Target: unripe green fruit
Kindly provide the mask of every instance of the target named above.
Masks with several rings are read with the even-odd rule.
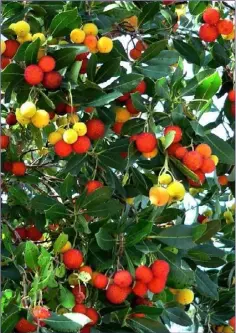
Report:
[[[179,250],[177,248],[173,247],[166,247],[163,249],[173,253],[174,254],[178,254]]]

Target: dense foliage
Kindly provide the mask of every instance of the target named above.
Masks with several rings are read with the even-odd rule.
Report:
[[[234,186],[234,129],[235,121],[234,62],[234,6],[228,2],[192,1],[177,3],[167,0],[150,2],[144,1],[126,2],[98,1],[2,1],[1,77],[2,221],[2,332],[67,332],[168,333],[173,324],[191,328],[191,332],[233,332],[235,271],[234,264]]]

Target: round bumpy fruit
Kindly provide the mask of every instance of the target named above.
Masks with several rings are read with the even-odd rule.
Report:
[[[158,150],[156,147],[154,150],[148,153],[142,153],[142,156],[148,159],[151,159],[157,156],[158,152]]]
[[[62,158],[65,157],[69,156],[72,153],[73,149],[72,151],[72,146],[68,144],[62,140],[61,140],[57,142],[54,147],[55,152],[58,156]]]
[[[43,45],[45,43],[46,39],[45,35],[42,33],[35,33],[34,35],[33,33],[32,40],[33,41],[34,41],[38,39],[39,37],[40,41],[40,45]]]
[[[204,22],[209,24],[212,25],[216,25],[220,19],[220,14],[218,10],[214,8],[208,8],[204,11],[203,16],[203,18]]]
[[[51,315],[49,311],[46,307],[39,306],[35,306],[32,310],[32,314],[34,318],[41,320],[49,318]]]
[[[169,185],[172,181],[172,176],[166,173],[163,174],[158,177],[158,180],[159,184],[164,185]]]
[[[23,37],[19,37],[18,35],[17,40],[20,44],[22,44],[26,42],[31,42],[32,40],[32,35],[33,34],[29,33],[27,35]]]
[[[93,192],[97,189],[103,187],[103,183],[99,182],[101,181],[94,180],[90,180],[92,181],[88,181],[85,187],[86,187],[87,193],[89,194]]]
[[[8,146],[10,141],[9,136],[5,135],[1,135],[0,138],[0,143],[1,149],[6,149]]]
[[[67,104],[66,103],[65,109],[66,113],[70,114],[76,112],[77,108],[77,107]]]
[[[121,304],[125,301],[127,297],[127,291],[114,284],[108,287],[106,293],[106,297],[108,300],[110,302],[114,304]]]
[[[90,266],[83,266],[79,268],[79,272],[83,272],[88,273],[92,278],[92,272],[93,274],[92,269]]]
[[[12,58],[13,58],[17,51],[20,45],[16,40],[6,40],[5,43],[6,48],[4,52],[3,51],[3,56],[11,59]]]
[[[78,136],[84,136],[87,132],[87,127],[85,123],[81,122],[78,122],[74,124],[73,129],[77,132]]]
[[[98,41],[97,43],[97,47],[100,53],[110,53],[113,47],[113,43],[111,39],[107,37],[101,37]]]
[[[189,168],[190,170],[195,171],[199,169],[200,169],[203,164],[203,158],[201,154],[199,152],[195,151],[191,151],[187,153],[186,153],[183,159],[183,164]]]
[[[78,250],[74,249],[71,249],[69,250],[63,254],[63,261],[67,269],[78,269],[81,265],[83,261],[83,257],[82,253]]]
[[[200,144],[196,147],[195,151],[199,153],[205,158],[209,158],[211,156],[212,152],[211,147],[209,145],[205,144]]]
[[[14,29],[14,30],[17,35],[18,36],[23,37],[27,35],[30,31],[30,26],[27,22],[23,21],[19,21],[15,24]]]
[[[178,147],[175,152],[175,157],[178,159],[182,160],[188,151],[186,148],[181,146],[182,147]]]
[[[126,107],[129,112],[130,113],[135,115],[139,114],[139,112],[134,106],[131,98],[129,98],[126,102]]]
[[[164,278],[155,278],[157,277],[154,278],[149,282],[147,286],[150,291],[155,294],[162,292],[164,290],[166,283],[166,279]]]
[[[37,85],[43,81],[44,75],[42,69],[37,65],[30,65],[25,68],[24,77],[26,81],[29,85]]]
[[[86,314],[86,310],[87,310],[84,304],[77,304],[73,307],[72,311],[73,313],[77,313]]]
[[[103,122],[101,120],[97,119],[92,119],[86,122],[87,129],[87,135],[91,140],[95,140],[99,139],[103,137],[105,133],[105,126]]]
[[[126,270],[123,270],[116,272],[114,276],[114,283],[117,285],[122,288],[129,287],[132,283],[132,278],[131,274],[127,271]]]
[[[1,56],[1,68],[2,70],[6,67],[11,63],[11,59],[3,56]]]
[[[25,318],[21,318],[17,323],[15,327],[15,329],[17,332],[22,333],[35,332],[37,330],[37,326],[31,323],[27,320]]]
[[[131,115],[130,115],[129,111],[125,108],[117,108],[116,111],[116,116],[115,121],[120,123],[124,123],[129,120]]]
[[[20,108],[21,115],[24,117],[29,119],[33,117],[35,114],[37,110],[36,109],[36,105],[33,103],[29,101],[28,101],[24,103],[23,103]]]
[[[234,333],[234,329],[233,329],[229,326],[224,326],[223,329],[223,333]]]
[[[17,228],[16,227],[14,231],[15,235],[16,233],[20,236],[21,240],[23,240],[27,239],[27,232],[25,227],[18,227]],[[18,237],[14,236],[15,239]]]
[[[112,128],[113,132],[117,134],[118,135],[120,135],[122,130],[122,128],[124,124],[124,123],[115,122]]]
[[[132,89],[132,93],[139,92],[140,94],[144,94],[146,91],[146,85],[145,81],[141,81],[133,91]]]
[[[235,329],[235,317],[236,316],[232,317],[229,321],[229,325]]]
[[[176,150],[181,147],[183,146],[179,143],[174,143],[170,145],[167,149],[168,155],[173,156],[175,156]]]
[[[71,31],[70,36],[71,42],[76,43],[78,43],[79,44],[84,42],[85,36],[86,36],[84,31],[80,29],[75,29]]]
[[[197,176],[199,180],[197,181],[191,180],[193,179],[188,179],[190,185],[194,187],[198,187],[202,186],[205,181],[205,177],[204,173],[200,170],[198,170],[194,172]]]
[[[43,236],[41,232],[34,226],[29,226],[26,231],[27,233],[27,238],[28,238],[33,241],[39,241],[42,237]]]
[[[220,20],[217,24],[216,26],[218,30],[219,34],[225,35],[229,35],[233,31],[234,27],[233,22],[232,22],[229,20],[223,19],[225,20]]]
[[[135,273],[135,277],[137,281],[138,280],[146,284],[150,282],[153,278],[153,274],[151,269],[149,267],[145,266],[140,266],[136,269]]]
[[[42,70],[44,72],[48,72],[53,71],[56,65],[56,62],[54,58],[50,56],[44,56],[39,60],[38,65]]]
[[[143,42],[139,40],[136,44],[135,48],[140,51],[144,51],[147,47],[147,45]]]
[[[12,166],[11,172],[16,176],[24,176],[26,171],[26,164],[25,166],[24,162],[14,162],[13,161]]]
[[[99,317],[99,316],[96,310],[92,308],[87,308],[86,312],[86,316],[90,318],[91,320],[92,321],[88,324],[92,326],[96,325],[97,321],[98,323]]]
[[[56,89],[60,87],[62,81],[62,77],[60,73],[56,71],[52,71],[44,74],[43,82],[42,82],[45,88],[50,89]]]
[[[201,167],[201,170],[204,174],[213,172],[214,171],[216,167],[214,161],[210,158],[205,158]]]
[[[57,131],[53,131],[55,132],[51,132],[48,137],[48,142],[53,145],[54,145],[61,140],[62,140],[62,134],[59,132]]]
[[[26,125],[30,123],[30,119],[28,118],[23,117],[21,114],[20,109],[17,108],[16,111],[16,113],[15,113],[17,121],[22,125]]]
[[[37,110],[33,117],[31,119],[32,124],[36,127],[39,128],[43,128],[49,124],[50,120],[49,113],[44,110]]]
[[[85,53],[78,54],[76,57],[76,61],[81,61],[85,59],[87,59],[87,57],[89,54],[89,52],[85,52]]]
[[[166,261],[162,260],[155,260],[151,267],[152,272],[154,276],[154,277],[159,278],[167,278],[168,274],[170,270],[170,266],[169,265]]]
[[[176,126],[169,126],[165,128],[164,131],[164,135],[166,136],[170,131],[174,131],[175,133],[175,134],[174,138],[173,143],[177,143],[177,142],[181,141],[182,137],[182,131],[180,127]]]
[[[144,297],[148,290],[147,285],[144,283],[140,281],[136,281],[135,285],[132,290],[132,291],[135,295],[140,297]]]
[[[185,189],[181,182],[175,181],[168,185],[167,190],[172,200],[174,200],[178,201],[183,199],[185,195]]]
[[[87,35],[84,40],[84,45],[88,47],[90,51],[93,49],[95,49],[97,46],[97,42],[98,44],[97,38],[93,35]]]
[[[229,101],[234,102],[235,102],[235,90],[231,90],[230,92],[229,90],[228,97]]]
[[[193,302],[194,298],[194,292],[193,294],[192,290],[188,289],[182,289],[181,291],[180,289],[176,295],[176,301],[181,304],[184,305],[191,304]]]
[[[62,254],[66,252],[72,248],[72,246],[70,242],[68,240],[65,245],[60,249],[60,253],[62,253]]]
[[[226,175],[222,175],[218,177],[218,181],[221,186],[226,186],[228,183],[228,177]]]
[[[99,273],[98,273],[93,280],[93,286],[98,289],[105,289],[108,283],[108,279],[106,275]]]
[[[163,206],[167,204],[169,200],[169,196],[170,197],[168,192],[167,189],[166,189],[162,187],[151,187],[149,193],[149,198],[151,203],[156,206]]]
[[[70,129],[66,130],[63,134],[63,140],[68,144],[73,144],[77,141],[78,137],[78,136],[77,132],[73,129]]]
[[[142,51],[135,49],[137,48],[134,48],[130,50],[129,54],[131,59],[136,60],[140,58],[142,53],[140,52]]]
[[[130,93],[125,93],[124,95],[118,98],[119,103],[120,102],[124,102],[127,101],[130,97]]]
[[[88,23],[83,26],[83,30],[86,35],[92,35],[97,36],[98,32],[98,30],[97,26],[93,23]]]
[[[151,152],[156,148],[157,144],[157,140],[154,134],[150,133],[143,133],[139,135],[138,136],[135,142],[136,144],[137,150],[141,152],[142,153],[147,153]]]
[[[200,40],[201,39],[206,42],[213,42],[218,38],[219,34],[218,29],[214,26],[210,25],[206,23],[207,24],[203,24],[200,28],[199,33]]]
[[[90,139],[86,136],[80,136],[82,137],[78,137],[77,141],[72,145],[72,148],[75,153],[79,154],[83,154],[87,152],[90,148],[91,144]]]

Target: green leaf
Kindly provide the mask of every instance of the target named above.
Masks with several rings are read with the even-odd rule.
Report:
[[[144,76],[139,74],[132,73],[121,76],[118,80],[117,80],[113,82],[110,86],[106,87],[109,88],[114,89],[124,94],[125,93],[129,92],[137,87],[138,84],[143,80]]]
[[[152,79],[159,79],[167,76],[171,73],[171,69],[167,66],[160,66],[162,67],[154,66],[149,66],[143,67],[137,66],[136,69],[145,76]]]
[[[95,75],[96,75],[97,65],[97,58],[96,54],[92,54],[90,58],[89,59],[87,67],[87,74],[88,78],[90,81],[94,81]]]
[[[1,73],[1,77],[2,83],[7,82],[13,82],[11,81],[17,82],[21,81],[23,79],[24,71],[19,65],[15,63],[10,63]]]
[[[37,210],[41,212],[46,210],[50,208],[51,206],[56,204],[57,202],[56,200],[46,196],[42,195],[36,195],[31,201],[31,205],[32,209],[33,209]]]
[[[160,216],[159,216],[155,219],[155,223],[159,224],[161,223],[165,223],[175,219],[179,216],[181,216],[185,213],[182,210],[174,208],[167,208],[162,212]]]
[[[61,69],[69,66],[75,61],[76,55],[80,54],[78,53],[83,53],[87,51],[87,48],[84,46],[78,46],[76,47],[70,47],[62,48],[53,52],[53,54],[52,54],[56,61],[56,70],[60,70]]]
[[[125,122],[122,128],[122,134],[125,135],[131,135],[141,133],[143,131],[145,124],[146,123],[144,119],[138,118],[134,119],[132,119]]]
[[[212,53],[213,57],[219,65],[225,66],[230,63],[230,58],[229,58],[225,49],[222,45],[218,43],[214,43],[212,50]]]
[[[99,120],[100,118],[105,124],[109,125],[114,123],[115,121],[115,114],[112,109],[113,108],[109,108],[103,107],[105,108],[100,107],[102,108],[97,108],[97,112],[99,116]]]
[[[78,27],[80,24],[81,20],[78,14],[78,10],[79,9],[75,8],[74,9],[67,11],[62,12],[56,15],[52,20],[49,29],[50,32],[53,37],[59,37],[64,36],[69,34],[71,30]]]
[[[45,210],[45,215],[47,219],[52,220],[58,220],[63,218],[68,215],[68,213],[66,207],[62,204],[58,202],[57,203],[49,208],[50,209]]]
[[[10,17],[12,16],[23,9],[23,4],[21,3],[15,2],[11,2],[9,3],[5,3],[7,4],[3,7],[3,11],[2,14],[4,18]]]
[[[175,247],[179,249],[188,249],[192,248],[197,245],[193,242],[192,229],[193,231],[192,226],[184,225],[178,225],[165,229],[162,231],[157,235],[154,237],[156,238],[165,244],[169,246]]]
[[[172,144],[175,136],[175,131],[171,131],[166,134],[168,135],[165,135],[165,138],[163,146],[165,150]]]
[[[59,300],[61,305],[66,308],[68,309],[72,309],[75,305],[75,298],[72,292],[65,288],[61,285],[60,284]]]
[[[138,305],[139,306],[135,306],[135,307],[132,311],[135,313],[142,313],[146,314],[150,316],[160,316],[163,312],[163,308],[152,307],[148,306]]]
[[[216,284],[211,280],[206,272],[204,272],[197,268],[196,273],[195,271],[196,284],[196,288],[200,294],[201,294],[206,297],[208,297],[214,300],[218,300],[219,299],[218,290],[217,291],[218,288]]]
[[[110,167],[120,171],[122,171],[125,169],[127,162],[127,160],[121,157],[120,153],[117,153],[105,152],[99,155],[99,161],[103,164]]]
[[[148,235],[150,234],[153,226],[153,224],[152,222],[142,221],[138,223],[129,228],[128,231],[126,238],[126,246],[129,247],[134,245],[138,243]]]
[[[114,58],[120,57],[121,59],[121,61],[127,61],[129,60],[126,52],[122,43],[118,40],[114,40],[113,43],[113,48],[110,54],[113,56],[114,54]]]
[[[37,246],[32,242],[31,241],[27,241],[25,247],[25,262],[28,268],[33,269],[31,270],[35,270],[38,268],[38,264],[39,250]]]
[[[149,319],[143,318],[137,318],[133,319],[130,319],[126,322],[138,333],[170,333],[168,329],[162,324],[160,322]]]
[[[190,14],[195,15],[195,16],[200,14],[206,9],[208,5],[208,1],[205,1],[200,0],[196,1],[191,1],[188,3],[189,9]]]
[[[162,78],[158,80],[155,85],[156,96],[163,98],[166,100],[169,100],[170,98],[169,88],[168,83],[166,78]]]
[[[106,250],[111,250],[115,244],[115,240],[108,231],[104,228],[100,228],[99,233],[98,231],[95,235],[97,243],[101,249]]]
[[[136,93],[132,93],[131,96],[132,102],[134,106],[138,111],[143,112],[147,112],[148,110],[146,106],[143,101],[144,101],[139,92],[134,92]]]
[[[28,49],[29,43],[30,42],[26,42],[22,44],[21,44],[18,49],[14,57],[14,60],[17,62],[24,61],[25,59],[25,54],[27,47]]]
[[[11,313],[4,318],[4,320],[2,317],[1,328],[1,332],[4,333],[10,333],[14,331],[14,328],[18,321],[20,320],[21,316],[20,311],[18,310]]]
[[[53,245],[53,248],[55,253],[59,253],[60,251],[67,242],[68,240],[68,235],[63,233],[61,233],[56,240]]]
[[[75,84],[78,82],[78,78],[80,73],[81,65],[82,63],[78,61],[75,61],[71,67],[69,74],[68,72],[68,77],[71,82]]]
[[[39,90],[39,94],[40,93],[45,104],[47,104],[51,109],[55,109],[55,106],[52,100],[41,90]]]
[[[150,187],[152,186],[152,182],[150,180],[145,174],[141,173],[138,169],[134,168],[131,168],[132,176],[133,181],[135,185],[143,195],[148,195]]]
[[[38,53],[40,46],[41,41],[40,38],[37,38],[35,41],[30,43],[27,48],[25,52],[25,61],[26,65],[37,64],[38,60],[37,58],[38,54]]]
[[[119,91],[114,91],[110,93],[109,93],[94,99],[87,103],[82,103],[86,106],[91,106],[96,107],[103,106],[110,103],[111,102],[115,100],[122,95]]]
[[[149,60],[157,56],[160,52],[166,48],[168,41],[166,40],[160,40],[162,41],[158,41],[152,44],[143,52],[141,56],[136,62],[138,64],[142,63],[146,63]]]
[[[123,208],[123,206],[118,200],[112,199],[105,203],[99,204],[101,205],[92,206],[89,208],[87,210],[88,215],[98,217],[116,217],[114,216],[118,217],[120,214]]]
[[[148,65],[163,66],[170,66],[178,63],[179,59],[179,54],[177,51],[173,50],[162,50],[157,57],[152,58],[152,59],[147,62]]]
[[[67,316],[62,315],[58,315],[55,313],[51,313],[51,316],[47,319],[45,321],[48,326],[54,330],[52,331],[63,333],[69,332],[72,333],[77,333],[84,324],[84,322],[79,323],[71,320],[66,317]],[[75,314],[81,316],[81,318],[83,317],[88,318],[81,314]]]
[[[199,225],[198,225],[194,228],[193,233],[193,240],[196,241],[204,234],[207,228],[207,224],[201,224]]]
[[[107,62],[102,65],[97,72],[95,78],[95,82],[98,83],[106,82],[107,81],[113,77],[114,77],[120,67],[120,58],[115,58],[117,59],[112,59],[112,61]]]
[[[198,176],[184,165],[178,160],[176,158],[172,157],[170,157],[170,159],[179,170],[187,177],[197,182],[199,181],[199,180]]]
[[[193,47],[187,43],[184,42],[180,40],[175,40],[173,41],[174,47],[180,54],[182,56],[190,63],[196,64],[196,65],[200,66],[201,62],[201,60],[199,56]]]
[[[235,158],[234,160],[235,154],[235,152],[233,148],[225,141],[216,135],[211,133],[210,134],[206,134],[204,138],[204,142],[210,146],[213,152],[213,154],[217,155],[221,163],[229,164],[230,165],[234,165],[235,163]]]
[[[76,176],[79,172],[81,168],[86,161],[87,160],[87,156],[85,155],[74,155],[68,160],[66,166],[61,170],[60,175],[69,173],[72,175]]]
[[[221,224],[220,220],[213,220],[206,223],[207,227],[206,231],[204,233],[196,242],[198,244],[209,241],[221,228]]]
[[[86,196],[86,198],[83,202],[81,206],[81,208],[90,208],[94,206],[98,205],[107,201],[111,198],[112,192],[110,188],[106,186],[105,186],[95,190],[95,191],[90,194]]]
[[[158,11],[160,6],[159,2],[155,2],[151,3],[151,2],[147,4],[142,8],[142,12],[140,14],[138,18],[138,24],[139,28],[141,26],[148,21],[154,17]]]
[[[181,326],[190,326],[192,325],[192,321],[190,317],[187,315],[183,309],[179,308],[175,307],[177,308],[166,308],[164,311],[164,312],[168,317],[170,321],[177,324]]]
[[[73,190],[76,184],[76,178],[71,175],[72,174],[67,174],[66,178],[64,180],[62,184],[61,182],[60,189],[61,198],[65,200],[67,198],[71,199],[73,192]]]

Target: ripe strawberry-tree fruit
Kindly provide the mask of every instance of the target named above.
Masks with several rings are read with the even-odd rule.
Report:
[[[211,147],[209,145],[205,144],[200,144],[196,147],[195,151],[199,153],[205,158],[209,158],[211,156],[212,152]]]
[[[116,272],[113,279],[115,284],[122,288],[129,287],[132,283],[133,280],[131,275],[128,271],[124,270],[122,270],[117,272]]]
[[[43,84],[45,88],[53,90],[59,88],[61,84],[62,80],[62,77],[60,73],[56,71],[52,71],[44,74],[44,76],[42,84]]]
[[[117,134],[118,135],[120,135],[122,130],[122,128],[124,124],[125,123],[119,122],[115,122],[113,126],[112,127],[113,132]]]
[[[15,228],[14,232],[18,234],[20,236],[21,240],[23,240],[27,239],[27,231],[25,227],[19,227]],[[15,239],[17,239],[17,238],[15,234]]]
[[[92,49],[96,48],[98,42],[96,37],[93,35],[86,35],[86,36],[84,40],[84,45],[88,47],[91,52],[91,48]]]
[[[136,88],[132,90],[132,93],[139,92],[140,94],[144,94],[146,91],[147,86],[146,85],[145,81],[141,81],[137,86]]]
[[[151,269],[149,267],[145,266],[140,266],[136,269],[135,274],[135,276],[136,280],[140,280],[142,282],[146,284],[150,282],[153,278],[153,274]]]
[[[201,170],[204,174],[213,172],[215,169],[216,168],[215,165],[214,161],[210,158],[205,158],[203,161],[201,168]]]
[[[228,35],[233,31],[234,27],[233,22],[229,20],[225,19],[224,20],[220,20],[217,24],[216,26],[219,33],[220,34],[224,35]]]
[[[180,127],[178,126],[169,126],[165,128],[164,131],[164,135],[166,135],[171,131],[175,132],[175,137],[174,135],[173,143],[179,143],[177,142],[181,141],[182,137],[182,131]]]
[[[148,153],[142,153],[142,156],[148,159],[151,159],[157,156],[158,154],[158,149],[156,148],[154,148],[154,150]]]
[[[49,72],[53,71],[56,65],[56,62],[54,58],[50,56],[46,55],[48,56],[44,56],[39,60],[38,65],[42,70],[44,72]]]
[[[57,142],[54,147],[54,150],[57,156],[62,157],[62,158],[65,157],[69,156],[72,152],[73,150],[71,145],[66,143],[66,142],[63,141],[65,140],[61,140]]]
[[[86,136],[79,136],[75,143],[72,146],[73,151],[78,154],[83,154],[87,152],[90,148],[91,144],[90,139]]]
[[[206,23],[200,27],[199,34],[200,39],[201,39],[206,42],[213,42],[218,38],[219,34],[218,29],[214,26],[210,25]]]
[[[12,165],[11,172],[16,176],[24,176],[26,171],[26,164],[25,166],[24,162],[13,162]]]
[[[93,286],[98,289],[105,289],[108,283],[108,279],[106,275],[100,273],[96,274],[93,278]]]
[[[147,47],[147,45],[143,42],[139,40],[136,44],[135,47],[136,49],[140,51],[144,51]]]
[[[37,328],[37,326],[31,323],[27,320],[25,318],[21,318],[17,323],[15,327],[15,330],[20,333],[22,333],[35,332]]]
[[[138,135],[136,141],[135,141],[138,152],[139,151],[143,153],[148,153],[152,151],[156,148],[157,144],[157,140],[154,134],[150,133],[142,133]]]
[[[131,59],[136,60],[141,57],[141,51],[136,49],[137,48],[132,48],[134,49],[131,49],[129,54]]]
[[[99,119],[92,119],[86,122],[87,130],[87,136],[92,140],[97,140],[104,137],[105,131],[105,126],[103,122]]]
[[[71,249],[69,250],[63,254],[63,261],[67,269],[78,269],[81,265],[83,261],[83,257],[82,252],[76,249]]]
[[[3,56],[11,59],[12,58],[14,57],[20,45],[16,40],[6,40],[5,43],[6,48],[4,52],[3,51]]]
[[[115,121],[120,123],[124,123],[129,120],[131,115],[130,115],[129,111],[125,108],[117,108],[116,111],[116,116]]]
[[[235,90],[230,90],[232,91],[229,91],[228,95],[228,99],[232,102],[235,102]]]
[[[11,59],[7,57],[1,56],[1,68],[2,70],[6,68],[4,67],[6,67],[11,63]]]
[[[182,160],[188,151],[187,148],[180,146],[182,147],[178,147],[175,152],[175,157],[178,159]]]
[[[6,149],[8,146],[10,142],[10,140],[9,136],[5,135],[1,135],[0,138],[0,143],[1,149]]]
[[[80,74],[85,74],[87,71],[88,60],[86,57],[84,60],[83,58],[82,64],[80,70]]]
[[[199,152],[195,151],[191,151],[187,153],[186,153],[183,159],[183,164],[189,168],[190,170],[195,171],[201,168],[203,164],[203,158],[201,154]]]
[[[220,175],[222,176],[218,176],[218,181],[221,186],[226,186],[227,185],[229,181],[228,182],[228,177],[225,175]]]
[[[152,264],[151,269],[153,273],[154,277],[159,278],[161,278],[160,279],[164,277],[166,278],[170,270],[170,266],[169,265],[166,261],[162,260],[157,260]]]
[[[98,323],[99,317],[99,316],[96,310],[92,308],[87,308],[86,311],[86,316],[90,318],[91,320],[92,321],[88,324],[92,326],[96,325],[97,321]]]
[[[93,274],[92,268],[89,266],[83,266],[79,268],[79,272],[85,272],[88,273],[92,278],[92,272]]]
[[[147,286],[150,291],[155,294],[162,292],[164,290],[166,282],[166,278],[165,277],[157,278],[159,277],[154,277],[148,284]]]
[[[87,310],[85,305],[83,304],[77,304],[73,307],[72,312],[77,313],[86,314],[86,310]]]
[[[33,225],[31,226],[29,226],[26,230],[28,240],[29,239],[33,241],[39,241],[42,237],[43,236],[41,232]]]
[[[140,297],[144,297],[146,294],[148,290],[147,285],[144,283],[140,281],[136,281],[134,286],[132,290],[135,295]]]
[[[123,102],[127,101],[130,97],[130,93],[125,93],[125,94],[117,99],[119,102]]]
[[[92,181],[88,181],[85,187],[88,194],[92,193],[93,192],[97,189],[103,187],[103,183],[99,181],[95,180],[90,180]]]
[[[205,181],[205,177],[204,173],[200,170],[197,170],[193,172],[197,175],[197,176],[199,180],[197,181],[195,181],[191,179],[188,180],[190,185],[194,187],[199,187],[203,185]]]
[[[35,306],[32,310],[33,317],[40,320],[46,319],[50,317],[51,315],[49,311],[46,307],[39,306]]]
[[[30,65],[25,68],[24,77],[26,81],[29,85],[37,85],[43,81],[44,75],[44,74],[41,68],[37,65]]]
[[[81,61],[85,59],[87,59],[87,57],[89,54],[89,52],[85,52],[85,53],[78,54],[76,57],[77,62],[78,61]]]
[[[129,98],[126,102],[126,107],[129,112],[129,113],[134,114],[138,114],[139,112],[134,106],[131,98]]]
[[[114,304],[121,304],[125,301],[127,297],[127,293],[126,290],[120,287],[115,284],[112,284],[111,286],[110,284],[106,291],[106,297],[108,300],[110,302]]]
[[[208,8],[204,11],[203,16],[203,18],[204,22],[209,24],[212,25],[216,25],[220,19],[220,14],[218,10],[214,8]]]

